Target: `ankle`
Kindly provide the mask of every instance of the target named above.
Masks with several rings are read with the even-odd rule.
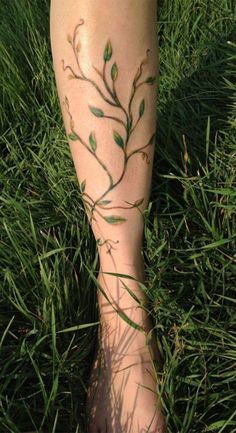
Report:
[[[127,275],[127,277],[118,277],[108,274],[100,272],[97,279],[99,286],[97,293],[100,314],[104,323],[107,323],[112,329],[118,326],[122,329],[132,327],[132,323],[128,324],[129,320],[141,327],[146,323],[148,314],[147,309],[147,304],[148,298],[139,282],[141,282],[141,277],[135,269],[132,273],[126,269],[122,269],[119,273],[123,275]]]

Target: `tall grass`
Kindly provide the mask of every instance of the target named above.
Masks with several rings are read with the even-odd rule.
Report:
[[[235,68],[236,52],[235,30],[236,6],[233,0],[196,1],[192,0],[160,1],[157,27],[160,40],[160,88],[158,106],[158,133],[154,164],[152,190],[145,226],[144,253],[146,264],[146,282],[158,344],[164,359],[160,390],[167,415],[169,433],[236,433],[235,384],[236,349],[235,278],[235,237],[236,97]],[[85,214],[63,127],[54,81],[49,40],[49,4],[47,0],[0,0],[0,62],[1,184],[1,222],[0,375],[0,433],[23,433],[32,431],[42,433],[83,433],[86,428],[84,405],[86,389],[97,329],[98,317],[95,286],[88,269],[97,274],[98,262],[95,242]]]

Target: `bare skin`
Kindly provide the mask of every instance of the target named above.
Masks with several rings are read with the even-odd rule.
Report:
[[[111,308],[100,294],[99,300],[102,313],[99,334],[99,339],[91,374],[87,400],[87,410],[89,422],[89,433],[96,433],[116,432],[123,433],[166,433],[165,419],[157,393],[156,387],[158,379],[153,360],[160,364],[160,357],[152,334],[147,334],[153,329],[150,318],[141,308],[137,314],[137,305],[130,308],[128,316],[132,319],[138,319],[137,324],[144,327],[145,333],[128,325]],[[105,288],[103,277],[99,274],[98,281]],[[131,287],[135,293],[137,289],[137,283],[133,282]],[[148,345],[148,335],[151,337]]]
[[[98,277],[98,296],[101,324],[97,358],[94,363],[88,395],[89,433],[165,433],[165,421],[156,389],[158,380],[153,364],[153,360],[160,364],[159,356],[154,339],[149,347],[146,338],[151,328],[151,321],[145,306],[146,298],[142,286],[137,283],[144,282],[144,266],[142,254],[142,242],[145,212],[147,208],[150,192],[156,128],[155,110],[157,95],[157,55],[158,49],[155,31],[156,25],[156,0],[51,0],[51,43],[56,81],[65,127],[86,213],[97,243],[100,263],[100,271]],[[103,362],[102,374],[98,376],[98,361],[102,356]],[[108,273],[129,275],[130,279]]]

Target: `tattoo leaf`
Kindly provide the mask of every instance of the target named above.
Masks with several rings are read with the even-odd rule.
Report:
[[[72,41],[72,38],[70,34],[68,34],[67,36],[67,40],[71,45]]]
[[[79,52],[81,48],[81,44],[80,41],[79,41],[76,46],[76,51]]]
[[[134,206],[134,207],[138,207],[139,206],[143,203],[144,199],[144,198],[140,199],[139,199],[135,201]]]
[[[104,115],[103,111],[100,109],[89,105],[90,111],[97,117],[103,117]]]
[[[85,189],[86,184],[86,180],[84,180],[80,185],[81,192],[83,193]]]
[[[131,122],[130,116],[127,121],[127,132],[129,133],[131,129],[132,125],[132,120]]]
[[[91,132],[89,136],[89,142],[91,147],[94,152],[96,151],[97,145],[95,136],[94,132]]]
[[[154,83],[156,79],[156,77],[153,77],[151,76],[147,78],[145,82],[146,83],[151,85],[154,84]]]
[[[144,99],[143,99],[140,104],[139,109],[139,118],[141,118],[144,112],[145,107],[145,103]]]
[[[113,136],[115,141],[118,145],[120,147],[123,149],[124,149],[124,143],[123,139],[117,131],[113,131]]]
[[[98,205],[102,205],[103,206],[108,204],[111,203],[111,200],[101,200],[103,201],[99,201],[98,204]]]
[[[105,62],[109,61],[112,55],[112,48],[110,40],[109,39],[105,47],[103,58]]]
[[[117,65],[115,62],[112,66],[111,71],[111,77],[114,82],[116,80],[118,75],[118,70]]]
[[[114,215],[110,216],[105,216],[104,218],[108,223],[113,224],[120,224],[126,221],[126,218],[121,217],[119,216]]]
[[[73,141],[77,141],[79,138],[79,136],[74,132],[69,134],[68,135],[69,139]]]
[[[151,137],[148,143],[150,145],[151,144],[155,144],[156,138],[156,131]]]

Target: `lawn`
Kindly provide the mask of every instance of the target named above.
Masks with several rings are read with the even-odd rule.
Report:
[[[146,217],[143,249],[146,265],[146,283],[157,341],[163,360],[159,390],[167,415],[169,433],[236,433],[236,297],[236,232],[235,228],[236,192],[235,184],[236,158],[236,6],[235,0],[166,0],[160,2],[157,23],[160,46],[160,83],[157,107],[158,127],[150,202]],[[0,320],[0,433],[84,433],[86,423],[84,407],[86,387],[96,338],[98,314],[93,276],[97,275],[99,262],[94,238],[86,217],[63,125],[55,86],[50,49],[48,0],[0,0],[0,73],[1,175]]]

